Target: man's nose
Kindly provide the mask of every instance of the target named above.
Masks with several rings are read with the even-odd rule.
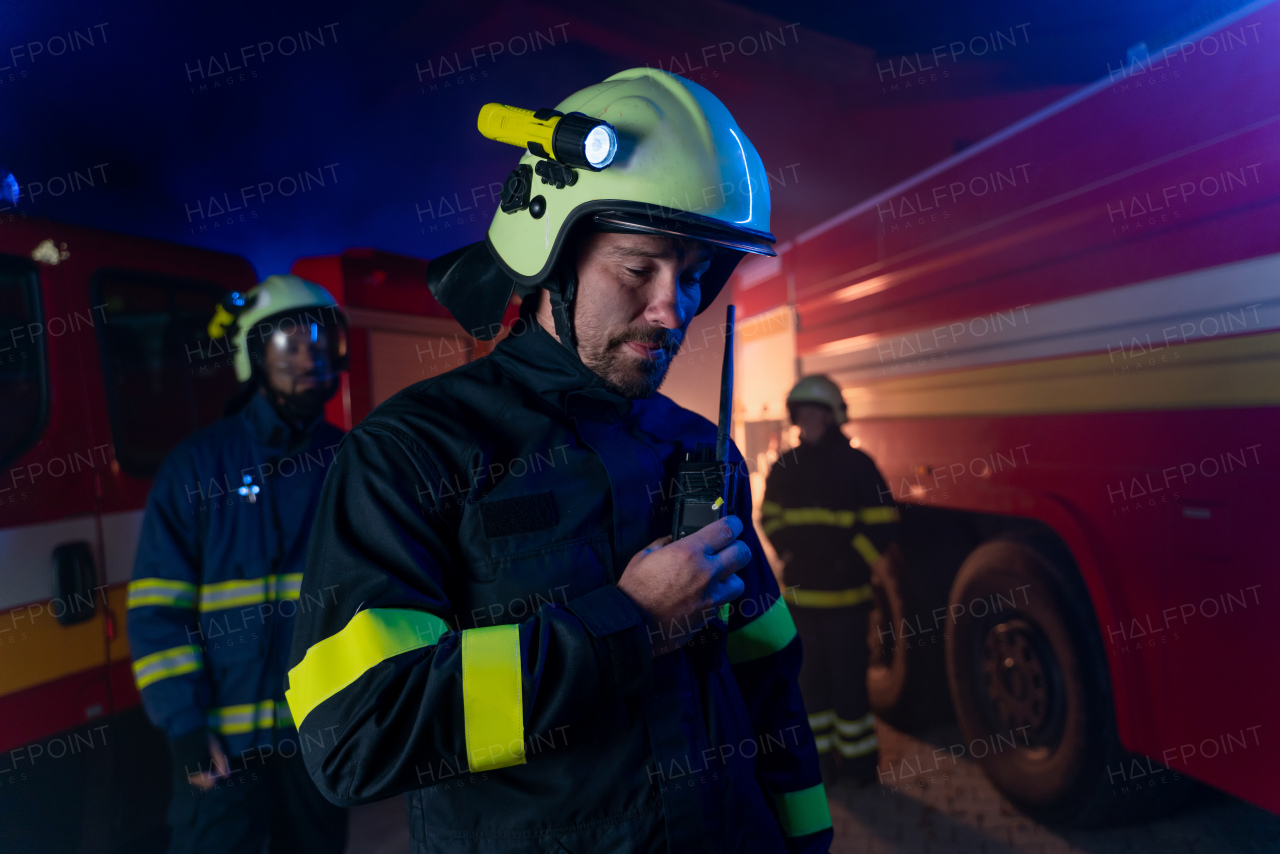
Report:
[[[677,276],[674,271],[665,270],[651,279],[645,315],[646,321],[659,324],[665,328],[674,329],[683,326],[685,319],[680,303]]]
[[[324,355],[322,350],[315,344],[309,344],[299,349],[297,364],[298,369],[302,372],[312,370],[318,365],[323,364],[324,360]]]

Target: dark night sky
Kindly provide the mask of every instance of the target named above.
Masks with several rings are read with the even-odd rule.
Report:
[[[296,257],[367,245],[429,258],[481,237],[496,205],[484,188],[514,166],[517,150],[480,139],[474,124],[479,104],[493,100],[531,107],[550,106],[573,91],[636,64],[662,64],[682,51],[792,24],[801,47],[778,57],[724,59],[724,99],[750,134],[764,122],[801,142],[821,111],[770,94],[767,103],[751,101],[752,75],[775,82],[784,64],[789,87],[825,92],[829,108],[855,115],[870,104],[869,62],[1027,23],[1034,36],[1023,48],[966,64],[960,88],[925,93],[923,100],[986,96],[1082,85],[1103,76],[1131,44],[1196,24],[1196,8],[1228,6],[1179,0],[946,3],[830,4],[813,0],[602,4],[582,2],[436,4],[236,3],[189,5],[132,2],[7,3],[0,56],[0,100],[5,130],[0,163],[29,188],[21,207],[27,214],[241,253],[264,275],[285,269]],[[809,175],[831,172],[773,226],[781,240],[902,177],[891,164],[868,166],[869,179],[830,155],[808,154]],[[473,55],[475,81],[440,88],[441,62]],[[801,161],[780,142],[758,143],[768,167]],[[211,198],[241,205],[230,224],[210,215]],[[478,205],[444,225],[440,199]],[[271,184],[272,194],[243,201],[241,187]],[[515,56],[522,40],[537,32],[543,37],[540,49]],[[219,75],[209,64],[225,56],[245,69]],[[303,31],[312,34],[309,49],[283,55]],[[311,173],[310,188],[284,196],[301,173]],[[64,49],[62,40],[79,33],[78,50]]]

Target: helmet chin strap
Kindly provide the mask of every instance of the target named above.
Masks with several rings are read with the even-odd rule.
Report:
[[[571,314],[576,291],[577,281],[574,273],[562,268],[544,284],[549,293],[551,309],[556,333],[563,345],[576,356],[578,355],[576,339],[573,328]]]

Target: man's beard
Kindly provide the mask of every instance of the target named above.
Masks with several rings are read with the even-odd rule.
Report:
[[[302,427],[308,426],[322,414],[327,401],[333,397],[338,388],[338,377],[330,377],[319,380],[314,386],[300,388],[295,384],[290,393],[286,394],[272,386],[267,389],[274,407],[284,420],[291,425]]]
[[[683,338],[683,330],[660,329],[630,330],[608,338],[603,348],[597,349],[584,346],[584,342],[579,339],[579,351],[582,362],[597,375],[612,392],[630,400],[651,397],[660,387]],[[657,346],[662,349],[655,358],[639,358],[626,351],[626,343],[633,341]]]

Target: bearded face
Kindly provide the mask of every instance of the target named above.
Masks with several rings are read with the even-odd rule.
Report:
[[[337,390],[339,378],[336,366],[345,352],[345,331],[339,323],[324,323],[322,318],[305,315],[298,318],[286,316],[263,326],[270,326],[262,337],[262,368],[266,392],[276,408],[286,420],[298,425],[310,423],[322,413],[324,405]]]
[[[699,280],[712,263],[710,247],[695,241],[660,236],[636,234],[596,233],[584,237],[579,249],[577,265],[578,288],[572,312],[580,359],[614,392],[628,399],[648,398],[660,388],[700,303],[701,291]],[[547,329],[553,329],[548,301],[544,300],[539,313]]]

